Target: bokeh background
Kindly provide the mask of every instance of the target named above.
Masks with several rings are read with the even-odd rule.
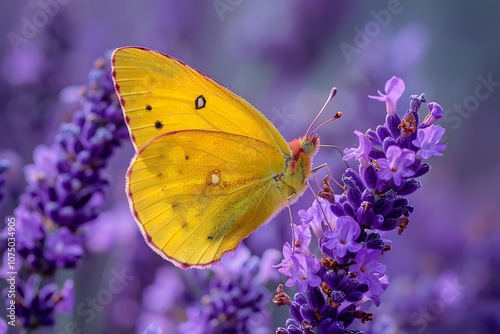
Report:
[[[383,256],[390,278],[390,285],[375,313],[371,333],[500,333],[500,184],[498,174],[500,109],[500,3],[492,1],[465,2],[392,0],[363,2],[287,0],[134,1],[56,0],[57,6],[45,7],[50,1],[0,1],[0,158],[8,159],[12,166],[7,175],[7,194],[0,207],[2,217],[11,214],[25,185],[22,166],[32,162],[32,151],[39,143],[51,143],[60,123],[69,121],[73,109],[66,99],[66,87],[86,84],[88,73],[96,59],[118,46],[141,45],[173,55],[230,87],[264,113],[290,140],[303,134],[334,85],[340,90],[327,112],[343,111],[343,117],[320,130],[322,143],[350,147],[358,142],[352,130],[364,131],[383,122],[386,106],[366,96],[384,88],[385,81],[395,74],[405,80],[406,90],[398,105],[400,115],[407,109],[410,94],[426,93],[428,101],[437,101],[445,110],[445,116],[437,123],[447,129],[445,157],[431,159],[432,172],[422,178],[423,188],[409,198],[416,209],[408,229],[400,236],[391,233],[394,250]],[[159,299],[173,301],[175,296],[154,294],[150,287],[155,280],[163,280],[168,285],[179,284],[187,275],[161,259],[145,245],[129,213],[124,192],[124,174],[133,153],[132,145],[128,143],[115,153],[108,169],[112,182],[107,195],[107,209],[89,229],[88,254],[78,270],[63,272],[61,277],[74,277],[77,291],[76,306],[107,286],[114,270],[130,269],[135,278],[88,322],[89,317],[61,315],[58,319],[58,325],[47,333],[64,333],[64,323],[71,319],[80,325],[83,333],[141,333],[152,319],[161,322],[165,333],[175,333],[175,325],[184,318],[183,309],[162,301],[164,313],[156,305]],[[245,241],[253,253],[258,255],[268,248],[280,249],[289,236],[289,219],[285,211]],[[327,162],[338,179],[344,166],[336,150],[322,149],[315,160],[316,164]],[[279,310],[269,302],[273,326],[284,325],[287,310]],[[37,13],[45,10],[52,14],[34,30],[25,27]],[[309,206],[313,198],[308,192],[293,208],[294,213]]]

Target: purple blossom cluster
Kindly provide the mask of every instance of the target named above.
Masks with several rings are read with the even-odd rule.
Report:
[[[196,302],[187,308],[187,314],[188,320],[177,327],[180,333],[208,334],[223,333],[269,333],[269,315],[266,307],[270,297],[269,291],[264,285],[271,280],[277,280],[277,274],[271,265],[279,258],[279,252],[272,249],[265,252],[262,257],[250,256],[250,251],[242,244],[234,254],[223,257],[222,261],[210,269],[210,277],[206,277],[206,281],[199,284],[202,288],[203,294]]]
[[[16,311],[17,327],[30,329],[53,325],[55,314],[63,311],[72,312],[74,294],[72,281],[67,279],[60,290],[54,280],[54,274],[61,269],[75,268],[84,255],[84,225],[98,216],[104,204],[104,192],[108,182],[103,171],[114,150],[128,135],[123,119],[122,112],[115,94],[109,70],[103,60],[98,60],[89,74],[89,85],[84,89],[72,89],[81,107],[72,115],[72,121],[61,125],[53,143],[49,146],[40,145],[34,149],[33,164],[26,166],[24,172],[28,184],[26,190],[20,197],[18,206],[14,211],[17,231],[16,248],[18,261],[23,263],[17,279]],[[6,229],[1,236],[6,238]]]
[[[355,158],[359,163],[358,172],[349,167],[342,176],[344,192],[340,196],[334,195],[326,179],[320,196],[309,209],[300,211],[301,224],[294,227],[296,239],[293,245],[286,243],[283,248],[283,259],[279,265],[279,272],[289,277],[284,285],[297,288],[298,292],[292,300],[279,285],[274,301],[275,305],[289,305],[291,317],[286,322],[286,328],[278,328],[276,333],[314,333],[315,328],[320,333],[361,333],[357,330],[349,329],[356,319],[366,322],[372,319],[373,314],[363,311],[362,305],[371,300],[378,307],[381,295],[389,285],[385,265],[379,262],[382,254],[391,249],[391,241],[382,237],[386,232],[398,228],[398,234],[402,233],[408,225],[413,208],[406,197],[422,186],[416,179],[430,171],[430,165],[423,161],[433,156],[441,156],[446,146],[439,142],[446,130],[434,124],[443,114],[442,108],[435,102],[427,103],[429,113],[421,123],[418,112],[422,103],[426,102],[424,94],[411,96],[410,107],[401,119],[396,112],[396,105],[405,88],[404,82],[399,78],[393,76],[386,84],[384,93],[369,97],[386,103],[387,114],[385,122],[374,130],[370,129],[365,133],[354,131],[359,140],[359,147],[346,149],[344,160]],[[318,259],[311,249],[312,232],[317,239],[322,258]]]

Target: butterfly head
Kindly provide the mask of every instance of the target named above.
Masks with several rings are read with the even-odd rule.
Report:
[[[320,140],[319,139],[319,135],[315,133],[313,133],[299,139],[299,143],[302,148],[303,152],[307,154],[311,156],[311,157],[315,155],[319,147]]]
[[[312,164],[312,160],[319,148],[320,140],[317,134],[314,133],[294,140],[289,143],[291,150],[291,155],[287,161],[287,168],[283,175],[283,181],[287,186],[288,193],[287,194],[287,198],[291,198],[291,202],[293,202],[304,192],[307,187],[307,181],[311,174]]]
[[[304,167],[306,171],[311,169],[312,159],[319,149],[320,139],[318,134],[313,133],[294,140],[289,143],[291,148],[292,154],[290,161],[290,166],[293,173],[297,167]]]

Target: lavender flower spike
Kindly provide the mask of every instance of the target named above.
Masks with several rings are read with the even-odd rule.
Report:
[[[99,60],[89,74],[89,83],[84,92],[80,89],[73,92],[81,92],[74,100],[80,102],[80,109],[73,114],[72,121],[61,125],[52,145],[39,145],[33,152],[34,163],[23,168],[28,185],[25,193],[20,196],[18,205],[14,212],[17,228],[23,232],[17,234],[16,250],[20,256],[18,262],[22,265],[17,278],[19,299],[16,315],[20,327],[29,330],[45,326],[53,326],[56,313],[72,311],[74,300],[73,283],[68,279],[60,291],[55,283],[55,274],[61,269],[76,268],[84,254],[83,244],[85,224],[97,217],[104,205],[104,194],[107,183],[103,170],[115,149],[128,135],[119,104],[113,86],[109,69],[105,65],[105,61]],[[5,228],[1,234],[5,239]]]
[[[263,272],[267,269],[262,266],[269,266],[269,262],[261,262],[258,257],[252,256],[243,244],[232,254],[224,255],[221,261],[210,269],[215,276],[208,282],[200,282],[200,287],[204,294],[197,299],[198,301],[187,308],[187,320],[178,327],[179,333],[207,334],[224,333],[265,333],[269,332],[268,324],[269,316],[266,309],[266,303],[269,299],[268,290],[263,286],[270,277]],[[268,252],[273,253],[277,250],[269,250],[263,255],[263,259],[267,257]]]
[[[408,227],[410,214],[414,211],[406,196],[418,190],[422,185],[415,179],[430,171],[430,165],[422,161],[432,156],[440,156],[446,146],[438,142],[446,130],[432,123],[440,118],[441,107],[436,103],[429,103],[430,116],[427,124],[418,124],[419,118],[418,112],[422,103],[426,102],[423,94],[410,96],[410,107],[401,119],[395,109],[397,100],[404,89],[404,81],[393,76],[386,84],[386,95],[371,98],[386,102],[388,114],[384,123],[376,127],[376,131],[370,129],[364,134],[355,130],[360,142],[359,147],[345,150],[345,160],[354,157],[359,161],[359,173],[349,167],[343,174],[344,193],[330,203],[330,212],[323,216],[337,223],[318,224],[313,222],[322,220],[314,202],[312,207],[301,212],[301,225],[295,228],[304,244],[293,248],[287,242],[283,248],[284,259],[279,265],[279,272],[288,277],[287,286],[296,286],[298,291],[292,300],[279,285],[277,294],[273,300],[277,306],[288,305],[291,317],[286,322],[286,327],[280,327],[275,331],[280,334],[319,333],[363,333],[358,330],[350,328],[357,318],[362,322],[371,321],[373,314],[362,311],[362,305],[370,300],[379,307],[382,293],[388,288],[389,278],[386,274],[387,267],[380,262],[383,253],[392,249],[392,241],[381,237],[383,231],[398,229],[399,235]],[[310,243],[310,235],[305,228],[311,228],[317,238],[321,252],[319,257],[306,248]]]

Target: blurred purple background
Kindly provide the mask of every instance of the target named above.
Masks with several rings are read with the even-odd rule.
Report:
[[[331,115],[341,109],[344,117],[319,130],[323,142],[345,148],[357,144],[353,129],[364,131],[383,122],[386,107],[366,96],[384,88],[385,81],[395,74],[405,80],[406,90],[398,105],[400,116],[407,109],[410,94],[426,93],[428,101],[437,101],[445,110],[445,116],[437,123],[447,129],[445,157],[431,159],[432,171],[422,179],[423,188],[409,199],[416,208],[409,226],[402,236],[392,236],[394,249],[382,258],[389,268],[390,284],[375,315],[371,332],[376,333],[456,333],[475,334],[500,333],[500,247],[498,153],[498,134],[500,94],[500,44],[498,38],[500,4],[486,1],[471,3],[444,1],[438,3],[409,1],[382,1],[366,3],[305,1],[247,1],[243,0],[126,2],[122,1],[35,0],[23,2],[1,2],[0,87],[0,158],[8,159],[12,166],[7,175],[7,195],[0,207],[1,216],[10,215],[25,184],[21,166],[32,162],[32,153],[37,144],[51,142],[59,124],[69,120],[74,106],[65,99],[68,86],[86,84],[88,72],[95,60],[114,48],[127,45],[142,45],[175,56],[229,87],[263,112],[289,140],[302,136],[334,85],[339,91],[328,111]],[[173,303],[176,298],[194,298],[196,288],[185,284],[186,274],[164,261],[147,247],[129,213],[124,192],[124,175],[133,152],[132,144],[127,144],[113,158],[108,170],[112,183],[108,193],[108,210],[89,227],[88,254],[79,270],[63,272],[61,278],[74,277],[77,291],[76,306],[86,303],[108,285],[113,274],[127,268],[135,275],[111,301],[95,312],[58,317],[58,326],[46,332],[65,333],[65,323],[72,320],[86,333],[140,333],[152,321],[159,323],[166,333],[175,333],[175,325],[185,319],[183,308]],[[289,219],[286,211],[248,238],[246,244],[256,255],[271,247],[279,249],[290,236]],[[316,165],[327,162],[338,179],[345,167],[336,150],[322,149],[315,159]],[[269,303],[274,326],[284,325],[287,314]],[[314,197],[307,192],[293,207],[293,213],[309,206]]]

